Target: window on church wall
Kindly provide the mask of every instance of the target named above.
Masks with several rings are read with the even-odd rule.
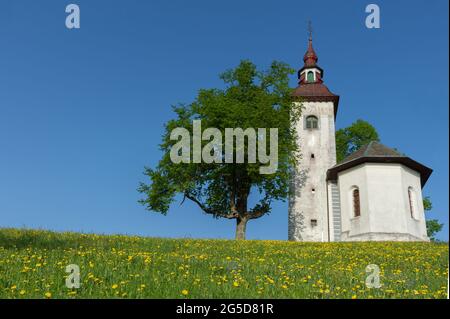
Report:
[[[358,188],[354,188],[352,191],[353,216],[355,217],[359,217],[361,215],[360,208],[360,193]]]
[[[411,218],[415,219],[416,218],[415,209],[415,196],[414,191],[411,186],[408,189],[408,193],[409,207]]]
[[[307,74],[307,82],[314,82],[314,73],[311,71],[310,70]]]
[[[313,115],[306,117],[306,129],[318,129],[318,118],[315,116],[311,116]]]

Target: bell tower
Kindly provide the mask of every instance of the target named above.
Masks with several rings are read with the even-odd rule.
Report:
[[[308,47],[303,59],[304,65],[298,72],[299,85],[293,93],[296,103],[302,106],[301,117],[296,127],[301,156],[297,170],[293,174],[291,181],[293,194],[289,200],[288,240],[303,241],[328,241],[333,240],[330,228],[337,225],[330,225],[332,198],[332,185],[328,184],[326,178],[327,170],[336,164],[335,119],[338,107],[339,97],[331,92],[323,83],[323,69],[317,65],[318,57],[313,47],[311,24],[309,24],[309,32]]]

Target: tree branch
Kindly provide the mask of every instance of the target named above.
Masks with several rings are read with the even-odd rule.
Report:
[[[186,192],[185,191],[184,196],[185,197],[189,199],[198,205],[205,213],[210,214],[216,217],[220,217],[230,219],[234,219],[238,217],[239,216],[237,212],[225,213],[218,212],[211,209],[199,201],[198,199]]]
[[[271,208],[269,203],[268,203],[257,204],[252,210],[248,212],[248,215],[249,219],[256,219],[261,217],[265,215],[270,212]]]

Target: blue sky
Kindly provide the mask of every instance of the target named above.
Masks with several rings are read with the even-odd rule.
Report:
[[[166,217],[146,211],[137,202],[141,196],[136,190],[145,166],[155,167],[161,154],[158,147],[165,122],[173,117],[171,105],[183,102],[191,102],[200,88],[222,87],[219,73],[238,64],[241,59],[249,59],[264,69],[274,60],[281,60],[299,69],[307,43],[306,23],[311,18],[314,30],[314,45],[319,57],[319,64],[325,71],[325,84],[341,98],[336,127],[344,127],[359,118],[369,121],[377,128],[384,144],[396,148],[435,170],[423,191],[432,198],[434,208],[429,217],[438,218],[447,225],[439,238],[448,240],[449,185],[448,112],[449,103],[448,82],[448,1],[376,1],[381,10],[381,29],[366,29],[365,24],[365,6],[374,1],[213,1],[209,0],[119,1],[100,1],[72,0],[81,8],[81,30],[68,30],[65,26],[65,6],[72,2],[59,0],[23,1],[0,1],[0,227],[26,227],[104,233],[121,233],[151,236],[229,238],[234,237],[234,221],[216,220],[203,214],[191,203],[174,203]],[[272,215],[248,223],[248,239],[287,239],[287,203],[275,203]]]

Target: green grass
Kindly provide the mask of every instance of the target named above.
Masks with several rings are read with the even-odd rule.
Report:
[[[30,230],[0,229],[0,298],[446,298],[448,267],[448,245],[432,243],[395,243],[391,242],[339,243],[300,243],[280,241],[249,241],[170,239],[117,236],[103,236],[88,234],[64,233]],[[81,288],[71,289],[66,287],[65,280],[68,275],[65,271],[68,264],[79,265],[81,273]],[[374,263],[380,267],[381,289],[369,288],[364,284],[367,276],[366,266]]]

